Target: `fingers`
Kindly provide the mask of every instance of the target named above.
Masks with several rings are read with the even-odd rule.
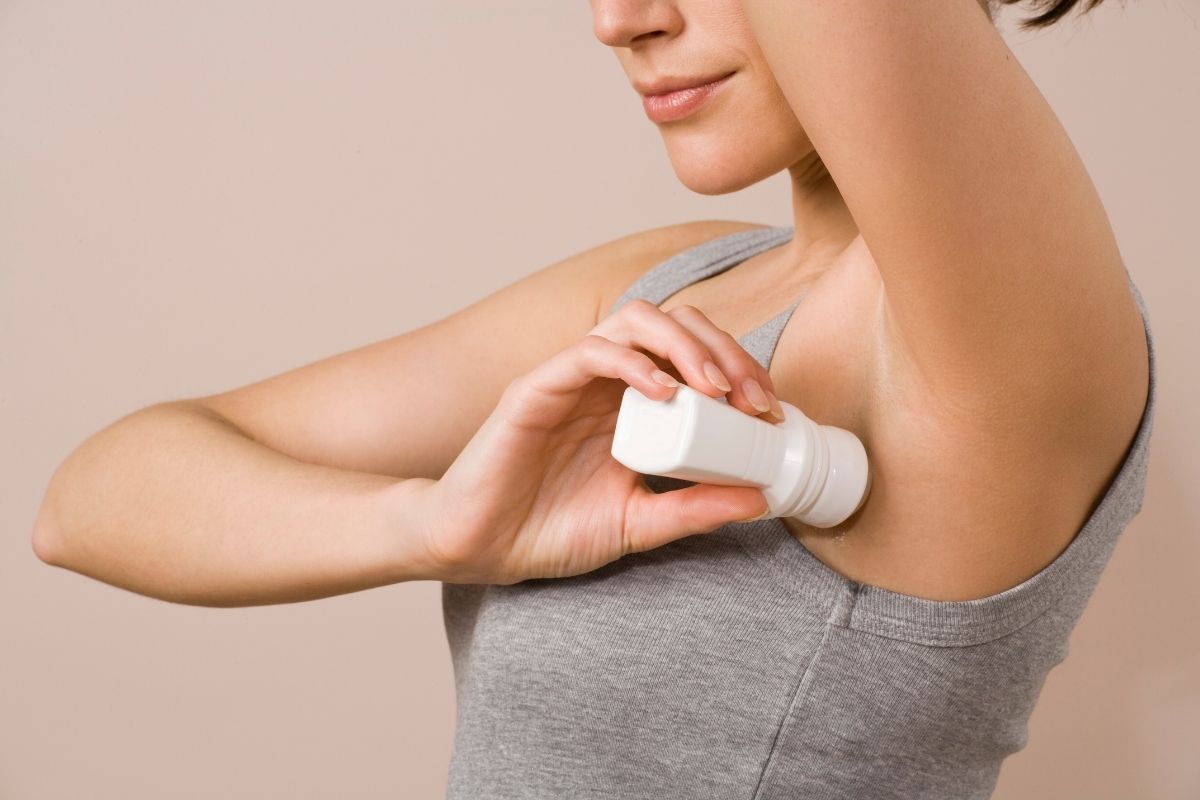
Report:
[[[578,391],[598,376],[620,379],[651,399],[663,400],[673,396],[672,376],[661,369],[654,356],[665,360],[665,366],[673,367],[689,386],[711,397],[727,396],[730,404],[746,413],[771,422],[783,421],[770,375],[731,335],[717,327],[698,309],[687,304],[665,312],[646,300],[634,299],[596,325],[591,332],[509,385],[501,399],[519,397],[521,402],[511,402],[510,421],[523,426],[541,428],[552,425],[578,401]]]
[[[509,402],[510,422],[535,427],[554,426],[561,415],[569,411],[577,401],[577,392],[596,377],[620,379],[651,399],[660,400],[671,398],[676,387],[662,382],[678,384],[673,377],[663,372],[649,355],[598,335],[588,334],[573,345],[557,353],[533,370],[510,383],[500,402],[519,396],[520,402]]]
[[[727,395],[730,404],[752,415],[762,415],[770,421],[782,421],[782,413],[776,418],[771,410],[780,411],[777,400],[772,401],[774,390],[773,382],[767,370],[729,333],[713,324],[702,311],[691,305],[682,305],[665,312],[690,331],[707,349],[722,372],[728,377],[733,390]]]
[[[616,313],[607,317],[591,330],[591,334],[603,336],[623,346],[642,348],[669,361],[689,386],[712,397],[727,395],[730,404],[749,414],[774,422],[782,421],[782,413],[777,418],[768,412],[773,408],[778,412],[778,401],[774,399],[774,385],[767,370],[742,347],[735,338],[712,323],[703,312],[691,305],[683,305],[665,312],[648,301],[636,299],[627,303]]]
[[[631,496],[625,518],[623,545],[626,553],[652,549],[693,534],[709,532],[725,524],[735,521],[752,519],[769,509],[761,490],[754,487],[740,487],[698,483],[686,488],[660,493],[643,488]]]
[[[607,317],[591,330],[591,334],[601,336],[629,348],[642,348],[665,359],[671,363],[689,386],[711,397],[723,396],[732,387],[719,369],[714,373],[705,370],[705,363],[713,360],[707,348],[689,329],[651,303],[641,299],[634,299],[626,304],[616,313]]]

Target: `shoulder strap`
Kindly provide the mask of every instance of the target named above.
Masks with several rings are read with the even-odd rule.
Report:
[[[642,274],[621,294],[604,315],[609,316],[631,299],[643,299],[658,305],[684,287],[722,272],[758,253],[787,242],[794,234],[793,226],[774,226],[741,231],[719,237],[689,248],[658,264]],[[803,295],[792,306],[753,329],[738,340],[764,367],[769,368],[778,339],[791,314],[802,299]]]
[[[766,322],[754,328],[738,339],[739,344],[758,361],[765,369],[769,369],[780,337],[789,319],[807,292],[803,292],[793,304]]]

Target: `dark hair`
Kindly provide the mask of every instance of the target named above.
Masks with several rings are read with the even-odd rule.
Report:
[[[985,0],[988,4],[989,14],[994,18],[996,6],[1000,4],[1006,5],[1027,2],[1036,9],[1041,9],[1042,13],[1020,21],[1019,26],[1022,31],[1046,28],[1058,21],[1075,7],[1079,0]],[[1087,0],[1081,14],[1085,14],[1097,6],[1103,0]]]

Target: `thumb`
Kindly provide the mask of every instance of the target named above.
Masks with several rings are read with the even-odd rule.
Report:
[[[630,498],[629,512],[625,522],[626,552],[639,552],[655,548],[690,535],[710,532],[727,523],[758,518],[769,510],[767,501],[759,488],[697,483],[686,488],[659,493],[643,487]]]

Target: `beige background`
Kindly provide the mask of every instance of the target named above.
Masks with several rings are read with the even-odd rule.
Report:
[[[691,219],[724,218],[790,224],[789,194],[783,173],[736,195],[704,198],[681,186],[612,53],[594,39],[585,0],[377,2],[0,2],[0,445],[3,491],[0,567],[0,798],[429,798],[442,796],[453,731],[453,687],[436,582],[409,583],[309,603],[244,609],[193,608],[150,599],[38,562],[28,538],[45,482],[71,448],[119,416],[152,403],[226,389],[422,325],[559,258],[633,231]],[[1005,762],[996,798],[1200,798],[1200,586],[1198,417],[1185,401],[1199,393],[1196,248],[1200,175],[1200,4],[1195,0],[1109,2],[1087,17],[1035,35],[1016,32],[1011,9],[1001,19],[1008,41],[1062,118],[1104,198],[1127,263],[1149,303],[1160,361],[1160,398],[1144,509],[1129,528],[1072,639],[1071,657],[1051,674],[1031,722],[1029,748]]]

